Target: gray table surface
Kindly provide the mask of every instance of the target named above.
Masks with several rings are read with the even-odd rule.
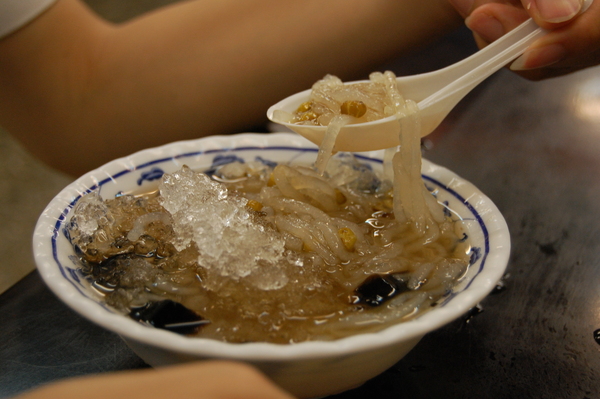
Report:
[[[494,201],[506,218],[512,236],[512,253],[503,287],[482,301],[480,307],[456,321],[426,336],[413,351],[391,369],[357,389],[335,396],[341,398],[600,398],[600,346],[593,337],[600,324],[600,69],[595,68],[562,78],[536,83],[527,81],[507,71],[502,71],[471,93],[427,141],[426,158],[449,168],[476,185]],[[147,367],[117,336],[82,319],[56,299],[35,272],[0,296],[0,397],[7,397],[49,381],[83,374]],[[416,59],[433,67],[439,54],[434,51],[419,55]],[[441,46],[442,52],[453,52],[454,40]],[[412,61],[404,68],[410,72]]]

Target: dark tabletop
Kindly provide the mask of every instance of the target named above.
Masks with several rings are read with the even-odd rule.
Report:
[[[562,78],[536,83],[527,81],[507,71],[499,72],[470,94],[426,142],[425,157],[452,170],[473,183],[492,199],[506,218],[512,237],[512,255],[502,285],[467,315],[425,337],[414,350],[388,371],[357,389],[335,396],[339,398],[600,398],[600,346],[593,334],[600,326],[600,69],[595,68]],[[84,320],[58,301],[34,272],[0,297],[0,397],[7,397],[49,381],[72,376],[147,366],[118,337]],[[407,58],[405,63],[395,68],[398,74],[420,72],[420,64],[435,68],[463,56],[465,35],[451,36],[441,45]]]

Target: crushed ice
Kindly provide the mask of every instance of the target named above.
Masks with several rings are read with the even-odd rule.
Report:
[[[258,222],[247,205],[247,198],[230,194],[226,187],[202,173],[197,173],[184,166],[180,171],[164,176],[159,187],[161,195],[161,205],[172,215],[175,234],[174,247],[180,251],[196,243],[199,253],[198,262],[210,274],[238,279],[248,276],[259,268],[265,271],[271,271],[271,281],[257,278],[256,285],[263,289],[275,289],[285,285],[287,279],[284,273],[278,271],[277,265],[285,258],[284,238],[274,229]]]

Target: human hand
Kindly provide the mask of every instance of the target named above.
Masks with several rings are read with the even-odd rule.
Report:
[[[82,398],[91,399],[128,399],[137,397],[148,399],[194,398],[211,399],[293,399],[293,397],[276,386],[257,370],[245,364],[220,361],[206,361],[156,369],[105,374],[103,375],[77,378],[56,383],[34,390],[14,399],[43,399],[47,398],[78,399]]]
[[[582,8],[590,3],[589,0],[451,0],[449,1],[465,19],[466,26],[471,29],[480,48],[494,41],[529,18],[533,18],[538,25],[551,31],[531,45],[528,50],[511,65],[511,69],[530,80],[539,80],[563,75],[600,64],[600,0],[593,3],[585,12],[581,13]]]

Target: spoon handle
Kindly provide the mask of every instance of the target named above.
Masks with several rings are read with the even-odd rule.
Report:
[[[533,20],[529,19],[491,44],[467,58],[457,63],[437,71],[441,80],[443,76],[445,81],[452,80],[450,84],[444,86],[423,100],[418,103],[420,110],[430,107],[442,100],[455,100],[454,105],[476,86],[488,77],[519,56],[536,40],[548,32],[548,31],[539,27]],[[586,11],[592,4],[594,0],[584,0],[579,14]]]
[[[547,31],[539,27],[533,20],[529,19],[496,41],[469,57],[457,63],[438,71],[440,75],[445,72],[446,76],[452,79],[452,82],[418,103],[420,109],[427,108],[448,97],[455,96],[459,100],[477,85],[523,53],[535,40],[544,35]]]

